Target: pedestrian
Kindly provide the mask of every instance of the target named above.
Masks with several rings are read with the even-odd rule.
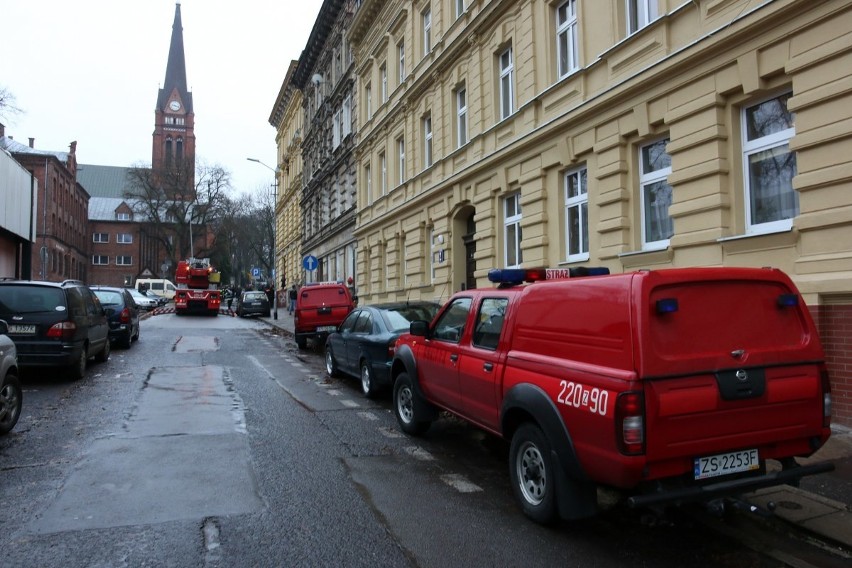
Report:
[[[288,312],[291,316],[294,313],[297,296],[297,290],[295,284],[291,286],[288,295],[289,303],[288,308]]]
[[[227,291],[228,297],[228,301],[227,303],[229,312],[231,310],[234,297],[235,293],[235,291],[233,287],[229,287]]]

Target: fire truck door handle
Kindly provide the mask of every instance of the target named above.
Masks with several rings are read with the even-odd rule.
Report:
[[[485,362],[483,366],[483,369],[487,372],[489,372],[493,370],[493,364],[489,362]]]
[[[456,363],[458,359],[458,354],[451,354],[450,357],[451,362]]]

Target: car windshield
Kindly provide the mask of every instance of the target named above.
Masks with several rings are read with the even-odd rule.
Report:
[[[431,321],[437,311],[438,306],[424,305],[409,305],[391,309],[383,309],[382,314],[389,329],[393,331],[401,331],[409,329],[411,321],[420,320]]]
[[[33,313],[53,311],[66,311],[64,296],[62,289],[51,287],[27,285],[5,285],[0,287],[0,316],[5,316],[11,314]]]
[[[100,290],[95,290],[94,292],[103,305],[107,306],[110,305],[123,305],[122,297],[120,293],[114,291]]]

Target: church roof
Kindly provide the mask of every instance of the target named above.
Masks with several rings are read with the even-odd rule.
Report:
[[[125,167],[79,164],[77,171],[77,180],[86,190],[92,198],[117,198],[122,199],[126,192],[128,184],[127,175],[131,168]]]
[[[116,198],[106,197],[93,197],[89,199],[88,214],[89,221],[116,221],[116,210],[120,207],[122,203],[126,203],[132,210],[136,200],[130,199]]]

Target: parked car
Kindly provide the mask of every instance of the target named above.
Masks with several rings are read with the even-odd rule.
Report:
[[[106,362],[110,355],[109,328],[106,314],[98,298],[83,282],[76,280],[67,280],[60,283],[53,282],[6,279],[0,281],[0,318],[8,321],[8,335],[15,342],[19,368],[23,370],[41,368],[63,368],[74,379],[82,378],[85,374],[88,358],[95,357],[98,362]]]
[[[158,307],[162,306],[168,303],[170,300],[169,298],[161,294],[155,292],[151,290],[145,290],[147,291],[140,292],[147,297],[154,300],[157,304]]]
[[[402,334],[409,331],[410,322],[418,320],[431,320],[440,308],[440,304],[433,302],[417,301],[379,304],[357,308],[351,312],[335,332],[330,334],[326,342],[326,370],[329,376],[335,376],[338,372],[361,379],[361,391],[369,398],[375,397],[381,390],[390,385],[390,366],[394,355],[396,339]]]
[[[118,344],[123,347],[129,349],[133,341],[139,339],[140,330],[139,319],[139,309],[129,291],[123,288],[99,286],[90,286],[91,290],[95,293],[107,313],[109,324],[109,336],[111,343]]]
[[[328,282],[324,283],[312,283],[304,286],[298,291],[294,316],[294,322],[295,340],[299,349],[306,349],[308,339],[314,341],[317,346],[324,345],[327,335],[337,330],[337,326],[341,324],[349,313],[355,307],[352,295],[348,287],[342,283]]]
[[[14,428],[20,416],[23,398],[21,385],[18,377],[17,354],[15,344],[7,335],[8,327],[6,320],[0,320],[0,435],[5,435]]]
[[[236,314],[240,317],[245,317],[251,315],[259,315],[269,317],[271,316],[271,308],[265,291],[245,291],[240,296],[236,308]]]
[[[147,296],[135,289],[131,288],[124,288],[128,291],[139,308],[146,311],[150,311],[156,308],[158,304],[156,300]]]

